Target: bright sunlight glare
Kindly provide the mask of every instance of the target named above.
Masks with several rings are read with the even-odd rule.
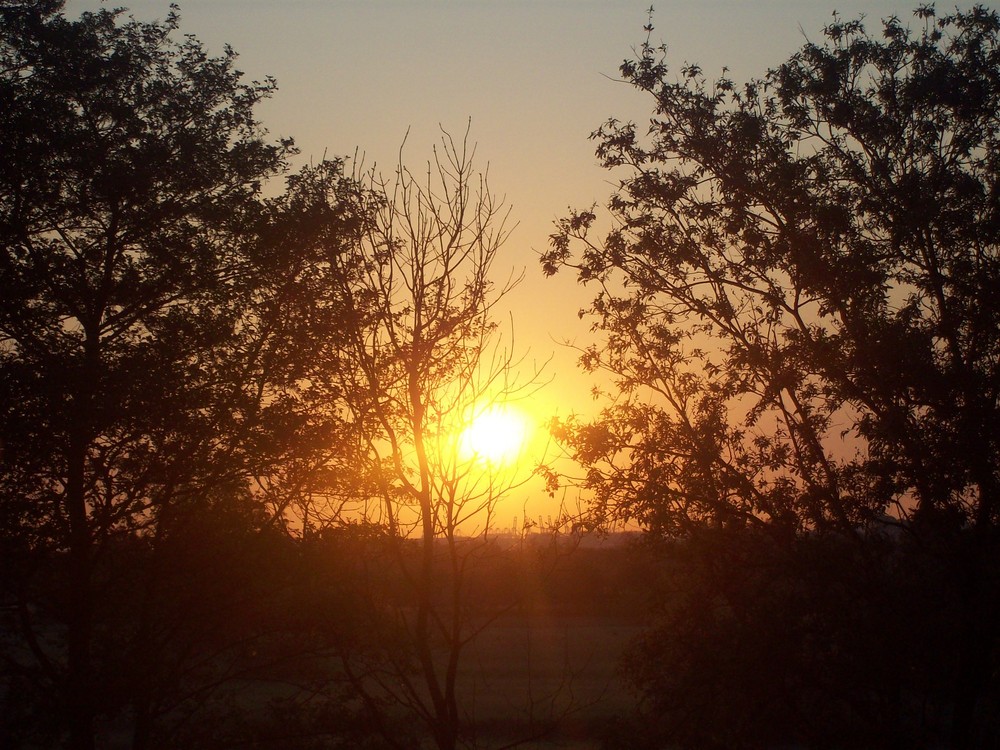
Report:
[[[517,458],[526,440],[528,431],[528,420],[522,412],[507,405],[494,405],[479,413],[462,433],[460,441],[460,454],[463,459],[470,460],[478,459],[494,465],[512,464]]]

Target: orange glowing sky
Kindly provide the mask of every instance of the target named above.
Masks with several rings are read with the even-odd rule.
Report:
[[[590,380],[576,371],[576,355],[557,342],[590,340],[586,325],[576,314],[589,297],[566,273],[544,280],[535,257],[546,247],[553,220],[574,208],[606,202],[612,177],[598,167],[588,135],[609,117],[641,122],[649,116],[649,101],[617,79],[618,66],[644,39],[648,0],[179,0],[182,32],[196,35],[216,54],[228,42],[240,55],[240,67],[250,79],[275,76],[279,92],[259,109],[260,119],[274,136],[293,136],[301,150],[300,163],[364,151],[366,160],[392,171],[403,136],[409,130],[405,159],[413,166],[425,162],[439,136],[438,124],[460,135],[470,117],[480,168],[489,163],[492,188],[508,198],[517,227],[496,270],[499,278],[524,269],[525,280],[509,299],[515,351],[538,363],[552,358],[547,370],[552,379],[531,411],[539,422],[552,413],[593,412]],[[864,13],[872,30],[881,18],[894,14],[911,22],[915,4],[880,0],[655,0],[653,44],[666,43],[670,67],[696,61],[710,77],[728,65],[732,79],[741,81],[783,61],[808,38],[816,40],[835,9],[846,19]],[[117,0],[106,5],[126,5],[138,19],[164,18],[170,0]],[[68,0],[67,16],[101,7],[100,0]]]

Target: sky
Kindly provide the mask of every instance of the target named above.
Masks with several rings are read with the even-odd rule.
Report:
[[[470,120],[480,168],[488,167],[494,193],[506,196],[516,228],[496,264],[497,279],[524,271],[524,281],[509,297],[507,329],[515,353],[526,355],[526,362],[546,363],[546,385],[530,412],[540,422],[550,416],[596,412],[590,392],[594,382],[577,370],[575,352],[564,344],[586,345],[593,337],[577,314],[591,296],[566,273],[545,280],[537,262],[557,219],[573,208],[605,204],[617,178],[599,167],[589,135],[610,117],[642,123],[648,119],[651,101],[618,79],[618,67],[645,40],[650,0],[179,0],[182,33],[193,33],[215,54],[228,42],[240,55],[239,66],[249,79],[277,78],[278,93],[259,108],[260,119],[274,137],[293,137],[301,151],[297,164],[362,152],[366,163],[392,171],[405,136],[404,162],[415,168],[427,162],[442,127],[459,136]],[[845,0],[654,0],[652,43],[667,45],[667,64],[676,71],[686,62],[698,63],[710,78],[727,66],[736,83],[758,75],[786,60],[809,38],[817,42],[835,10],[845,19],[865,15],[870,29],[877,29],[880,19],[894,14],[915,26],[912,11],[917,3]],[[140,21],[165,17],[170,0],[116,0]],[[68,0],[65,11],[69,17],[104,6],[99,0]]]

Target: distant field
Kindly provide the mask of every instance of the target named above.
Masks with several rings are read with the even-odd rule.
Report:
[[[641,629],[636,625],[610,616],[534,614],[513,613],[491,624],[463,653],[457,687],[460,705],[465,712],[477,747],[486,750],[529,739],[516,747],[526,750],[599,750],[601,734],[613,719],[630,714],[635,703],[618,670],[621,653]],[[321,692],[308,697],[295,686],[299,678],[339,683],[342,677],[338,660],[323,658],[297,662],[288,668],[289,681],[263,673],[259,678],[233,681],[200,707],[216,715],[215,730],[192,747],[264,747],[283,750],[316,749],[326,746],[320,737],[296,736],[294,713],[304,710],[307,717],[329,703]],[[107,726],[107,750],[124,750],[131,745],[127,727]],[[408,731],[420,731],[403,712],[391,711]]]
[[[551,741],[534,747],[597,747],[585,740],[593,736],[594,727],[631,710],[634,702],[618,671],[619,661],[625,647],[641,630],[635,625],[595,616],[512,615],[487,629],[467,650],[459,679],[460,693],[473,716],[479,739],[486,744],[502,744],[543,728],[552,728]]]
[[[600,732],[613,718],[629,714],[634,702],[618,670],[619,659],[630,640],[640,632],[640,627],[613,618],[590,615],[544,615],[536,614],[512,614],[492,624],[464,651],[457,684],[460,705],[467,713],[478,748],[500,748],[516,741],[532,740],[517,746],[526,750],[598,750]],[[291,684],[264,678],[233,684],[219,696],[220,703],[236,710],[231,717],[241,724],[249,717],[260,718],[274,711],[274,701],[286,700],[297,693]],[[296,673],[336,678],[339,668],[337,662],[324,660],[298,664]],[[301,746],[293,739],[271,735],[268,746],[292,749]],[[127,737],[121,736],[110,747],[127,748]],[[401,713],[398,720],[409,722]]]

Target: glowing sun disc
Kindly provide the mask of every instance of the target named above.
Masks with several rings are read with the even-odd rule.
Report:
[[[492,406],[476,416],[468,427],[463,431],[460,441],[461,456],[466,459],[479,459],[495,465],[514,462],[520,452],[525,441],[527,430],[527,420],[519,411],[507,406]]]

